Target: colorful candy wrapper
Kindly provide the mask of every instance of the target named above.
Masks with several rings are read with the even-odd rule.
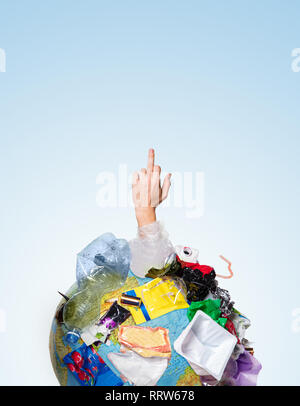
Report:
[[[122,380],[114,374],[114,373],[103,360],[94,348],[84,344],[74,351],[66,355],[63,360],[69,370],[75,377],[81,386],[122,386],[123,384]]]
[[[98,326],[98,330],[96,336],[100,341],[105,342],[107,338],[108,338],[112,331],[121,325],[131,314],[128,310],[121,306],[115,301],[106,313],[100,319],[96,324]]]
[[[86,345],[90,345],[97,341],[104,343],[106,343],[112,331],[125,321],[132,314],[128,310],[121,306],[117,304],[117,301],[115,301],[104,315],[100,319],[97,323],[93,324],[86,329],[81,333],[81,337]]]
[[[158,317],[174,310],[188,308],[189,306],[183,294],[176,284],[174,280],[167,279],[155,278],[155,279],[126,293],[127,295],[141,297],[142,302],[140,307],[132,307],[130,310],[136,324],[140,324],[144,322]]]

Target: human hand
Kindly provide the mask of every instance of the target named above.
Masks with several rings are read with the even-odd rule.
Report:
[[[149,149],[147,169],[142,168],[140,172],[136,172],[133,174],[132,193],[136,216],[139,227],[156,221],[156,207],[167,198],[171,183],[170,182],[171,175],[170,173],[166,175],[162,186],[161,185],[160,177],[161,173],[161,167],[157,165],[154,165],[155,157],[155,153],[153,149]]]

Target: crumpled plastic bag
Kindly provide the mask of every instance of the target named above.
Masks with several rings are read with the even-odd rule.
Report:
[[[232,313],[231,313],[229,317],[230,319],[233,323],[235,327],[236,332],[239,339],[241,341],[243,340],[245,336],[246,330],[250,327],[251,323],[249,319],[237,310],[235,308]]]
[[[139,228],[137,238],[130,241],[129,243],[132,255],[131,266],[132,272],[137,276],[143,278],[151,267],[159,268],[163,267],[166,258],[175,251],[173,246],[168,237],[168,235],[160,222],[154,222]]]
[[[97,320],[100,314],[100,304],[102,296],[107,293],[118,289],[122,287],[127,277],[130,266],[131,255],[129,246],[126,240],[118,239],[111,233],[106,233],[96,239],[77,255],[77,260],[76,273],[78,286],[79,290],[68,300],[63,309],[63,322],[69,330],[83,330]]]
[[[221,382],[222,385],[231,386],[256,386],[257,382],[257,378],[260,371],[262,367],[259,361],[252,355],[248,351],[244,350],[240,354],[236,360],[232,356],[228,362],[223,375]],[[243,348],[242,346],[239,347]]]
[[[146,358],[137,354],[136,352],[131,351],[127,351],[124,353],[114,353],[112,352],[108,354],[108,358],[119,372],[123,376],[132,384],[136,386],[154,386],[158,381],[165,371],[168,365],[168,359],[165,358],[155,357]]]
[[[177,260],[177,257],[175,253],[171,253],[165,260],[164,266],[161,268],[156,268],[154,267],[150,268],[145,276],[148,278],[152,278],[154,279],[158,277],[160,278],[164,276],[169,277],[182,277],[183,273],[181,265]]]
[[[220,309],[224,315],[228,316],[232,313],[233,309],[234,303],[231,299],[229,292],[227,290],[223,289],[218,286],[218,282],[216,281],[215,287],[211,288],[211,292],[214,298],[222,300],[221,301]]]
[[[146,277],[150,277],[154,278],[158,277],[169,276],[175,279],[181,279],[184,283],[186,287],[185,291],[187,300],[190,301],[203,301],[212,290],[214,293],[217,287],[217,282],[215,279],[216,275],[214,269],[211,267],[206,265],[202,265],[198,263],[190,263],[182,261],[178,256],[173,254],[168,257],[164,266],[160,269],[153,267],[147,272]]]
[[[187,267],[183,268],[183,274],[182,278],[186,286],[187,290],[187,300],[190,301],[197,301],[195,302],[201,301],[205,299],[211,290],[212,291],[215,287],[216,282],[215,279],[216,275],[214,270],[211,267],[211,271],[208,273],[204,273],[200,268],[204,266],[199,265],[199,267],[194,269]]]

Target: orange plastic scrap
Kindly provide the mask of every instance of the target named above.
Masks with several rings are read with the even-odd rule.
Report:
[[[120,326],[119,331],[118,337],[119,343],[134,351],[140,355],[146,357],[158,357],[171,358],[171,347],[169,339],[169,334],[168,330],[162,327],[150,328],[152,327],[129,326]]]

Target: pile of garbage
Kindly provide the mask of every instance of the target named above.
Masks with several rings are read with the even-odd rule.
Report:
[[[261,365],[254,355],[253,345],[246,339],[245,334],[250,325],[250,320],[236,309],[228,291],[219,287],[217,278],[223,276],[217,275],[213,267],[198,263],[198,250],[182,246],[173,247],[165,231],[160,223],[156,222],[138,229],[138,237],[129,243],[123,239],[118,239],[111,233],[104,234],[92,242],[78,254],[76,269],[77,291],[69,297],[63,294],[65,301],[57,311],[56,318],[64,327],[66,341],[73,344],[81,340],[82,344],[64,357],[64,364],[82,386],[120,386],[127,382],[132,385],[143,386],[155,386],[167,369],[173,351],[185,358],[197,375],[203,385],[234,386],[255,386]],[[146,322],[181,309],[186,309],[186,316],[189,322],[184,330],[179,332],[172,349],[168,329],[164,327],[149,327]],[[115,374],[98,353],[99,348],[110,344],[110,335],[116,331],[120,347],[119,352],[109,352],[108,359],[119,373]],[[122,290],[130,270],[134,273],[140,284],[132,290]],[[100,305],[104,294],[118,292],[110,301],[108,310],[103,313]],[[123,325],[130,316],[133,320],[135,325]],[[228,263],[229,278],[233,275],[230,262],[222,257]],[[145,281],[139,278],[150,278]]]

